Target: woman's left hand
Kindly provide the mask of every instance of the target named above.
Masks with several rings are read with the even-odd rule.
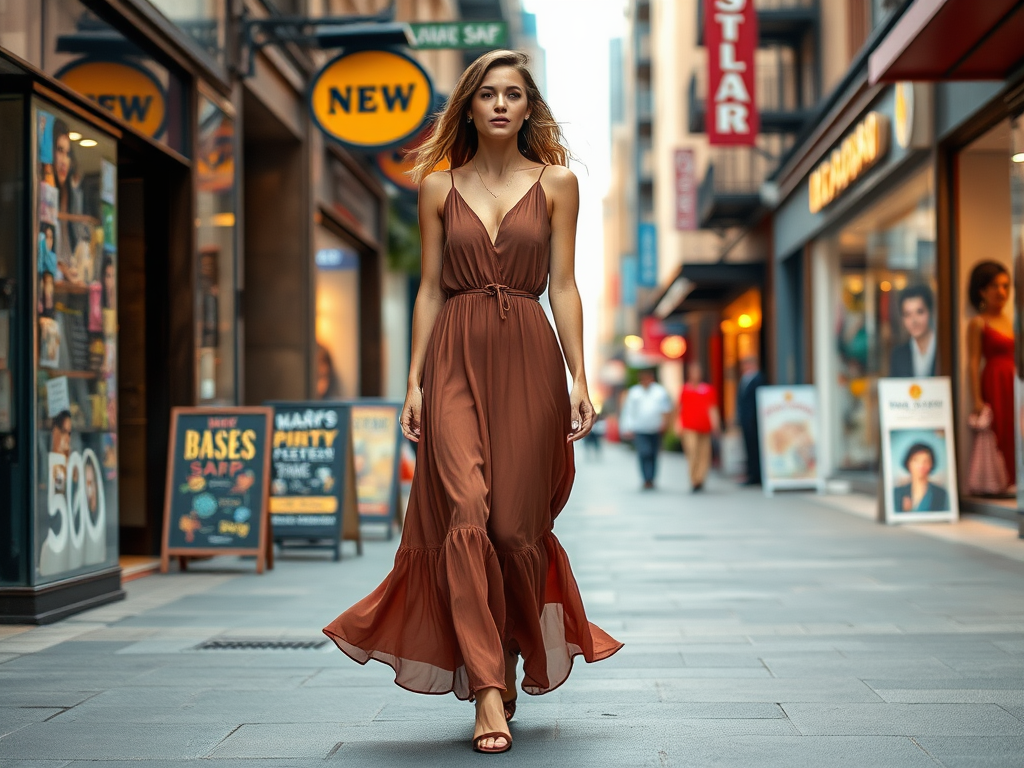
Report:
[[[586,436],[593,428],[596,413],[585,384],[575,383],[570,394],[572,428],[567,437],[567,442],[576,441]]]

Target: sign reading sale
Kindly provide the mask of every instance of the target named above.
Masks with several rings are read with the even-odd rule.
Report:
[[[708,54],[708,99],[707,133],[710,145],[753,145],[760,128],[759,117],[755,101],[755,53],[758,41],[757,18],[753,0],[703,0],[705,4],[705,38]]]

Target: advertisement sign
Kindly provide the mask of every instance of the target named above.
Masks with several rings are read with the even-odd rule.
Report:
[[[507,23],[502,21],[474,21],[470,22],[413,23],[409,24],[414,41],[412,48],[420,50],[440,49],[499,48],[506,47],[508,38]]]
[[[360,521],[364,523],[382,523],[388,526],[388,539],[392,534],[393,523],[399,520],[400,503],[399,488],[400,442],[402,438],[399,421],[402,403],[361,401],[351,403],[352,435],[354,451],[357,496]]]
[[[947,521],[955,522],[959,515],[956,462],[953,427],[951,385],[948,376],[916,379],[883,378],[877,382],[881,429],[883,482],[883,501],[886,523]]]
[[[349,406],[320,402],[292,402],[288,403],[268,403],[274,408],[269,509],[275,542],[302,541],[304,547],[330,547],[334,552],[334,561],[340,560],[340,545],[343,538],[356,541],[358,552],[362,550],[358,519]],[[328,545],[318,544],[314,540],[329,540]]]
[[[889,152],[889,122],[886,116],[873,110],[863,118],[822,161],[810,174],[808,182],[809,212],[815,214],[839,198],[849,187]]]
[[[769,496],[777,489],[814,488],[823,491],[823,480],[818,459],[819,417],[817,389],[811,385],[795,386],[761,386],[756,389],[757,413],[761,446],[762,483],[765,494]]]
[[[82,58],[62,68],[55,77],[74,90],[85,95],[146,136],[159,139],[166,127],[167,97],[163,87],[154,74],[140,64],[129,59],[109,60]]]
[[[394,50],[364,50],[342,54],[325,64],[313,78],[309,94],[310,111],[315,123],[325,135],[354,150],[363,151],[381,150],[404,143],[417,134],[429,117],[434,100],[432,83],[427,73],[418,62],[405,54]]]
[[[694,149],[677,149],[675,153],[674,166],[675,171],[676,229],[682,231],[692,231],[698,229],[697,214],[697,197],[696,164]]]
[[[756,104],[755,81],[755,53],[758,42],[757,19],[754,0],[701,0],[705,5],[705,38],[708,55],[708,87],[707,134],[710,145],[753,146],[760,129],[760,120]]]
[[[173,408],[171,416],[161,571],[167,572],[170,556],[233,554],[257,556],[257,573],[262,573],[266,563],[272,567],[272,551],[268,537],[268,511],[267,496],[270,467],[270,444],[273,410],[263,407],[227,407],[223,408]]]
[[[658,281],[657,229],[655,223],[641,222],[638,226],[637,238],[638,244],[637,273],[637,283],[638,287],[650,288],[657,287]]]

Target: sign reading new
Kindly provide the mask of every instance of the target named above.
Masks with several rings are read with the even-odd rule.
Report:
[[[702,0],[705,4],[704,34],[708,55],[708,92],[707,133],[710,145],[754,145],[760,129],[760,120],[755,101],[755,53],[758,41],[757,18],[753,0]]]
[[[130,59],[110,60],[87,58],[73,61],[58,72],[56,77],[72,89],[85,95],[146,136],[159,139],[166,127],[167,99],[164,88],[154,74],[141,64]]]
[[[419,63],[403,53],[393,50],[364,50],[340,55],[325,65],[315,76],[311,85],[309,98],[311,113],[316,124],[327,136],[353,149],[361,151],[375,151],[401,144],[417,133],[429,116],[433,101],[433,88],[429,76]]]

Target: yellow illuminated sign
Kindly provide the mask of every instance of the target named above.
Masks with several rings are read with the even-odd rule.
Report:
[[[870,112],[812,172],[809,181],[809,207],[812,214],[817,213],[835,200],[855,181],[887,153],[889,146],[888,118],[877,112]]]
[[[315,76],[310,89],[310,108],[314,121],[326,135],[350,147],[361,150],[383,149],[403,142],[417,133],[428,117],[433,103],[433,93],[430,78],[417,61],[399,52],[386,50],[372,50],[344,54],[325,65]]]
[[[70,88],[86,96],[144,135],[154,138],[158,137],[164,132],[167,110],[167,101],[163,87],[153,74],[140,65],[127,61],[110,61],[90,59],[81,59],[70,64],[57,74],[57,78]]]

